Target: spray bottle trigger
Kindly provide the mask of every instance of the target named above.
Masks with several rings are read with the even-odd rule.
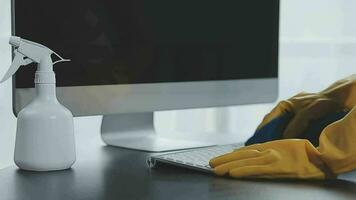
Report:
[[[1,80],[0,83],[5,81],[11,77],[13,75],[14,75],[19,68],[20,66],[24,66],[29,64],[33,62],[32,60],[24,56],[23,54],[19,53],[17,49],[14,51],[15,56],[13,61],[10,67],[4,76]]]

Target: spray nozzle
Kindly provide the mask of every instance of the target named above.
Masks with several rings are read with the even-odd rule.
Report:
[[[9,42],[9,44],[15,47],[19,47],[20,46],[21,38],[16,36],[11,36]]]
[[[20,66],[24,66],[29,64],[33,62],[39,64],[39,69],[36,71],[53,71],[53,65],[57,63],[62,62],[70,61],[69,59],[65,59],[47,47],[38,43],[23,39],[19,37],[15,36],[11,36],[9,40],[9,44],[15,47],[14,54],[14,59],[9,69],[5,75],[0,82],[3,82],[12,76],[18,70]],[[51,55],[52,53],[56,55],[60,59],[52,63]],[[43,62],[43,64],[40,63]]]

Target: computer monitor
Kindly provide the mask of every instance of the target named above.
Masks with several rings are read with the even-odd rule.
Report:
[[[13,34],[45,45],[72,61],[55,65],[58,99],[77,116],[103,115],[102,136],[104,142],[111,145],[151,151],[178,149],[207,145],[197,141],[161,138],[155,134],[153,123],[153,111],[210,107],[269,102],[276,100],[278,87],[278,42],[279,20],[279,0],[163,0],[38,0],[34,1],[22,0],[13,0]],[[14,81],[14,111],[16,115],[34,96],[34,67],[23,67],[17,72]]]

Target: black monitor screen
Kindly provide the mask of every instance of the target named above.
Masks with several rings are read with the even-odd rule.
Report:
[[[267,78],[277,77],[278,61],[279,0],[14,0],[13,33],[18,36],[47,46],[65,58],[73,61],[55,65],[58,86],[74,86],[149,83],[197,81]],[[16,88],[22,88],[33,87],[35,64],[20,69],[16,75]]]

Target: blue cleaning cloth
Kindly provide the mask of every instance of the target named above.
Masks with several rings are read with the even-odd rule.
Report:
[[[249,145],[271,141],[275,140],[282,139],[282,135],[289,122],[293,119],[293,113],[287,113],[274,119],[258,130],[254,134],[251,138],[249,138],[245,144],[246,146]],[[348,112],[336,112],[327,115],[318,120],[313,121],[306,130],[301,138],[303,139],[307,139],[315,146],[319,146],[319,137],[323,129],[330,124],[344,117]]]

